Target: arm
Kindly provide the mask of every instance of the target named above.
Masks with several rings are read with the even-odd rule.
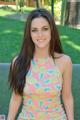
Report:
[[[63,83],[62,96],[63,101],[67,116],[68,120],[74,120],[74,116],[73,105],[73,98],[71,88],[72,74],[72,63],[70,58],[68,57],[67,57],[66,62],[65,66],[66,65],[64,69],[63,78]]]
[[[16,115],[20,106],[22,99],[22,97],[14,92],[13,91],[12,96],[10,101],[9,110],[8,116],[7,120],[15,120]]]

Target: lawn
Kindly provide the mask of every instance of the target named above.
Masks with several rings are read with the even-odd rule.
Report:
[[[24,23],[16,20],[13,20],[5,18],[0,18],[0,62],[4,62],[2,63],[6,62],[10,62],[12,57],[16,55],[16,53],[17,55],[21,46],[22,40],[22,36],[24,27]]]
[[[64,52],[70,56],[72,60],[73,63],[79,64],[80,62],[80,29],[77,29],[66,26],[58,26],[58,28],[60,35],[61,40]]]
[[[25,22],[11,19],[6,18],[2,17],[0,17],[0,62],[3,63],[7,63],[5,62],[9,63],[13,57],[17,55],[18,54],[21,47],[23,36],[23,34]],[[57,27],[59,31],[60,36],[63,48],[65,53],[69,55],[71,58],[73,63],[80,63],[80,30],[78,29],[70,28],[72,27],[58,25]]]

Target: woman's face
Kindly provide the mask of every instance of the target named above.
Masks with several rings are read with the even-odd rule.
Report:
[[[37,18],[34,18],[31,23],[31,36],[32,40],[35,45],[35,48],[43,48],[41,49],[45,48],[49,48],[49,44],[51,39],[51,31],[50,26],[48,22],[45,18],[41,17]]]

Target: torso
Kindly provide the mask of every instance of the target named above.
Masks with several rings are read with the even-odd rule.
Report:
[[[30,69],[26,77],[26,83],[24,89],[23,103],[23,107],[22,111],[19,116],[18,120],[51,120],[67,120],[63,107],[62,108],[60,97],[62,88],[63,80],[62,75],[64,71],[64,66],[63,61],[65,61],[64,58],[63,54],[62,57],[59,58],[55,60],[55,65],[52,58],[49,58],[44,61],[43,59],[41,60],[36,61],[35,57],[33,60],[32,60]],[[56,52],[56,57],[57,55],[59,56],[61,54],[57,54]]]

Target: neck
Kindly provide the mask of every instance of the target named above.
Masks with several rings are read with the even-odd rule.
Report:
[[[45,58],[49,57],[49,53],[48,49],[46,50],[42,49],[39,49],[35,50],[35,57],[40,58]]]

